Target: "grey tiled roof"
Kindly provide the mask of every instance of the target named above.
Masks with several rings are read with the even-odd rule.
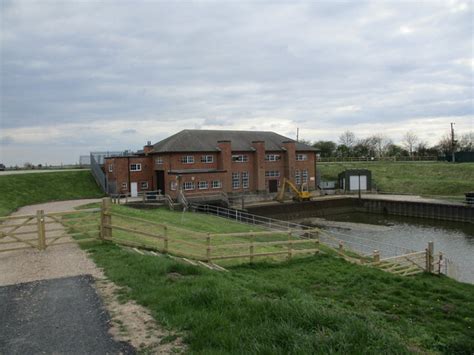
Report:
[[[283,142],[287,141],[291,141],[295,142],[297,151],[317,151],[317,149],[302,143],[297,142],[289,138],[270,131],[249,131],[227,130],[183,130],[153,145],[153,152],[157,153],[162,152],[207,152],[218,151],[217,146],[219,140],[227,140],[231,141],[231,146],[233,151],[252,151],[252,141],[264,141],[266,151],[282,151]]]

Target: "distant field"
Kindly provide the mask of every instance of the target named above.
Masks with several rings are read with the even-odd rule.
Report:
[[[348,163],[339,162],[335,163],[318,163],[317,166],[321,171],[321,176],[323,180],[336,180],[338,174],[346,169],[353,168],[365,168],[371,170],[373,178],[378,190],[382,192],[405,193],[426,196],[441,196],[454,199],[460,199],[464,197],[464,193],[470,191],[474,191],[474,163],[468,163],[456,164],[441,162],[354,162]]]
[[[12,175],[4,175],[0,176],[0,216],[7,215],[22,206],[39,203],[54,201],[88,198],[95,198],[103,196],[103,194],[97,185],[89,170],[72,171],[52,172]]]

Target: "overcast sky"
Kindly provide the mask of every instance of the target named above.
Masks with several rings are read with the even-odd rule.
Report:
[[[381,132],[398,142],[407,130],[414,130],[424,140],[434,144],[448,131],[450,122],[457,122],[455,127],[460,133],[474,130],[473,53],[473,3],[469,1],[327,1],[311,2],[249,1],[243,2],[69,1],[21,1],[1,0],[1,101],[0,162],[7,164],[77,162],[79,155],[90,151],[140,149],[147,140],[155,142],[184,128],[270,130],[294,138],[299,126],[300,137],[309,140],[337,140],[342,131],[351,130],[359,137]]]

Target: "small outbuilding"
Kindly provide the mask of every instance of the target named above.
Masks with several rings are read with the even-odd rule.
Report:
[[[359,191],[359,186],[361,191],[370,191],[372,188],[372,180],[371,171],[367,169],[349,169],[342,172],[338,175],[339,188],[344,191],[351,192],[355,192]]]

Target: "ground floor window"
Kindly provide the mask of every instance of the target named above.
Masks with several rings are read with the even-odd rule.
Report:
[[[301,174],[299,170],[295,170],[295,181],[297,185],[301,185]]]
[[[173,191],[177,190],[177,187],[178,185],[176,181],[171,181],[170,184],[170,189]]]
[[[236,172],[232,173],[232,187],[233,189],[237,189],[240,188],[240,174],[239,172]]]
[[[302,183],[308,183],[308,170],[304,169],[306,170],[302,170]]]
[[[249,173],[247,172],[242,172],[242,187],[244,188],[248,188],[249,186]]]
[[[148,189],[149,187],[148,182],[146,181],[142,181],[141,184],[141,189],[144,190]]]
[[[212,181],[212,188],[216,189],[217,188],[221,188],[222,186],[222,185],[221,181],[217,180],[213,180],[215,181]]]
[[[207,181],[199,181],[198,184],[198,189],[208,189],[209,187],[209,185]]]
[[[279,177],[280,175],[280,171],[276,170],[271,170],[273,171],[265,171],[265,177]]]
[[[125,182],[121,184],[122,189],[126,189],[127,187],[128,186],[126,182]]]
[[[195,188],[194,182],[184,182],[183,185],[183,189],[186,190],[194,190]]]

